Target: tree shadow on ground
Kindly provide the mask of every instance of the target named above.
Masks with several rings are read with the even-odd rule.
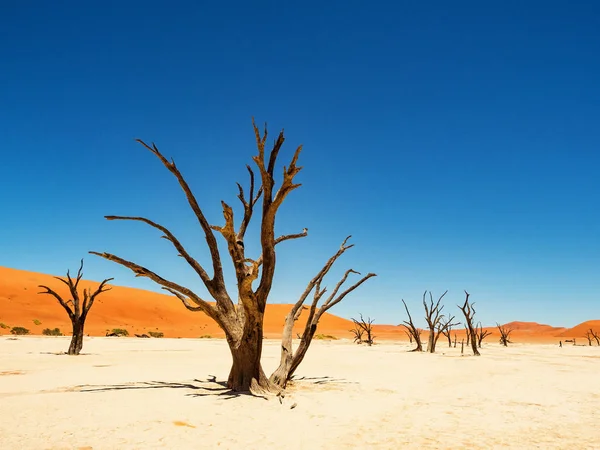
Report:
[[[297,377],[293,376],[291,381],[294,383],[301,382],[304,384],[325,385],[326,384],[358,384],[358,382],[350,381],[340,378],[336,378],[328,376],[314,377]]]
[[[195,379],[190,382],[180,382],[150,381],[138,382],[110,385],[99,385],[95,386],[85,385],[77,386],[78,392],[102,392],[120,390],[162,389],[185,389],[193,391],[184,395],[194,397],[215,396],[219,396],[228,399],[236,398],[244,395],[258,397],[248,392],[237,392],[228,388],[226,382],[221,382],[214,380],[203,381]]]

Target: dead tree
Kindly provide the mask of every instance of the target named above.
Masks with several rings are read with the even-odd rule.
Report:
[[[370,346],[374,343],[374,339],[375,337],[372,333],[372,327],[373,321],[369,316],[366,321],[360,313],[360,321],[353,318],[350,319],[354,322],[355,326],[363,330],[366,335],[366,339],[363,339],[363,342]]]
[[[597,343],[598,346],[600,346],[600,335],[592,329],[589,330],[591,337],[593,337]]]
[[[475,314],[474,304],[469,304],[469,298],[470,294],[465,290],[466,298],[465,302],[463,306],[457,305],[462,311],[466,321],[465,327],[467,331],[467,338],[471,345],[473,352],[474,356],[480,356],[477,346],[477,333],[475,328],[473,325],[473,321]]]
[[[455,316],[446,317],[442,315],[442,319],[439,324],[437,330],[436,338],[435,339],[435,343],[437,343],[438,338],[442,335],[446,336],[448,340],[449,344],[449,348],[452,347],[451,332],[452,328],[460,324],[458,322],[454,323]],[[455,341],[456,339],[456,333],[455,335]],[[455,344],[456,346],[456,341]]]
[[[67,285],[72,298],[65,301],[62,296],[52,289],[44,285],[37,286],[46,290],[37,294],[47,294],[53,296],[66,311],[72,324],[72,337],[69,348],[67,352],[68,355],[79,355],[82,348],[83,342],[85,321],[90,310],[97,296],[102,293],[111,289],[105,285],[114,278],[109,278],[102,281],[93,293],[91,289],[83,289],[83,302],[81,299],[78,290],[78,286],[83,276],[83,258],[82,260],[75,281],[70,277],[69,269],[67,272],[67,280],[59,277],[53,277]]]
[[[588,332],[587,330],[585,337],[586,337],[588,341],[588,345],[591,346],[592,346],[592,337],[591,330],[589,330]]]
[[[265,151],[267,136],[266,125],[263,134],[253,121],[253,125],[258,154],[252,158],[260,174],[260,186],[255,191],[255,176],[251,167],[247,165],[250,181],[247,192],[238,182],[239,198],[244,213],[236,229],[233,207],[222,201],[224,225],[218,226],[210,224],[191,189],[173,160],[168,161],[154,144],[150,145],[138,140],[149,151],[174,175],[183,191],[204,235],[210,253],[213,272],[211,276],[199,262],[191,256],[178,239],[165,227],[146,218],[125,216],[105,216],[109,220],[125,220],[142,222],[162,232],[164,238],[171,242],[179,254],[198,275],[215,303],[211,303],[183,285],[173,282],[142,266],[110,253],[89,252],[128,268],[138,276],[147,277],[178,298],[189,311],[203,312],[217,323],[224,332],[232,357],[233,363],[228,377],[227,386],[234,391],[252,391],[258,394],[280,390],[265,375],[261,365],[264,314],[276,267],[276,246],[286,241],[307,236],[307,229],[295,234],[276,236],[275,231],[276,215],[289,193],[301,186],[294,179],[301,169],[297,164],[302,146],[297,147],[289,165],[283,168],[282,178],[279,188],[275,189],[275,170],[278,156],[285,139],[283,131],[279,133],[270,151]],[[253,258],[246,256],[245,235],[260,199],[260,254]],[[237,292],[231,296],[226,287],[216,233],[224,238],[235,272]],[[237,305],[232,299],[237,299]]]
[[[412,333],[407,330],[409,329],[405,329],[404,331],[407,336],[409,339],[409,343],[412,344],[413,342],[413,337]]]
[[[284,388],[293,375],[305,356],[317,329],[319,321],[323,314],[340,302],[349,294],[370,278],[377,275],[371,273],[367,274],[351,286],[341,292],[339,292],[351,273],[360,274],[352,269],[347,270],[335,286],[332,292],[319,307],[319,302],[327,291],[326,287],[321,288],[324,278],[339,257],[347,250],[353,247],[353,245],[346,245],[350,235],[343,242],[338,251],[331,257],[317,274],[308,284],[305,290],[286,316],[282,339],[280,364],[270,377],[270,381],[277,386]],[[301,316],[304,303],[311,292],[313,292],[313,299],[309,309],[303,333],[300,337],[300,342],[296,350],[293,349],[292,342],[293,327],[295,323]],[[361,322],[354,321],[355,327],[355,342],[360,343],[364,342],[371,346],[374,337],[371,333],[371,322],[365,323],[361,316]],[[367,338],[363,340],[363,333],[367,334]]]
[[[423,351],[421,339],[421,332],[414,324],[411,316],[406,304],[402,298],[403,303],[409,319],[408,321],[404,321],[403,325],[406,329],[406,332],[410,333],[415,342],[417,346],[415,349],[411,350],[411,352],[419,352]]]
[[[443,335],[447,338],[449,344],[449,348],[453,347],[452,346],[452,334],[453,328],[459,323],[451,323],[451,321],[455,318],[453,315],[452,317],[444,321],[446,322],[441,324],[447,326],[442,327],[441,331]],[[456,339],[456,332],[455,334],[455,341]]]
[[[488,330],[484,330],[482,326],[481,322],[479,322],[476,327],[477,339],[478,347],[481,348],[483,340],[488,336],[492,334],[494,334]]]
[[[353,329],[349,330],[353,335],[354,337],[353,342],[358,344],[362,344],[363,340],[364,330],[356,325],[355,325]],[[301,338],[300,334],[299,336],[298,334],[298,338]]]
[[[470,343],[470,335],[469,330],[465,324],[465,326],[466,340],[466,345],[468,346]]]
[[[501,335],[499,342],[504,346],[507,347],[508,343],[512,343],[510,340],[510,334],[514,330],[504,325],[501,325],[497,323],[497,327]]]
[[[441,312],[445,306],[439,304],[448,291],[446,290],[439,298],[434,306],[433,298],[430,290],[429,292],[430,302],[428,306],[426,299],[427,291],[424,292],[422,301],[425,311],[425,319],[429,328],[429,334],[427,346],[427,352],[434,353],[437,339],[438,334],[439,336],[438,328],[443,316]]]

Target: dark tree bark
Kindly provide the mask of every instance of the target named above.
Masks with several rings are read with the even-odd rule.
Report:
[[[476,332],[477,338],[478,348],[481,348],[483,340],[488,336],[492,334],[494,334],[488,330],[484,330],[482,325],[480,321],[476,327]]]
[[[411,352],[419,352],[423,351],[422,343],[421,338],[421,330],[416,327],[413,322],[410,313],[406,304],[402,298],[403,303],[409,319],[408,321],[404,321],[403,325],[406,329],[406,332],[410,334],[414,340],[417,345],[415,349],[411,350]],[[411,342],[412,344],[412,339]]]
[[[501,325],[497,323],[497,327],[501,335],[499,342],[504,346],[507,347],[509,343],[513,343],[510,339],[510,335],[513,330],[505,325]]]
[[[351,269],[347,270],[324,302],[319,306],[319,302],[327,291],[326,287],[320,288],[324,278],[337,260],[345,251],[353,247],[353,245],[346,245],[350,235],[343,242],[338,251],[329,259],[318,273],[308,284],[305,290],[286,317],[282,338],[280,364],[270,377],[270,382],[281,388],[285,388],[305,356],[316,332],[319,321],[323,314],[340,302],[349,294],[370,278],[376,276],[373,272],[366,275],[342,292],[340,290],[347,280],[350,274],[361,274]],[[304,330],[297,348],[294,352],[292,339],[294,323],[301,317],[304,303],[312,291],[313,299],[309,309]],[[358,329],[368,333],[367,340],[363,341],[360,333],[355,335],[355,342],[363,342],[372,343],[372,338],[369,330],[364,329],[355,320],[355,325]]]
[[[46,290],[38,294],[47,294],[53,296],[66,311],[72,324],[72,337],[69,348],[67,352],[68,355],[79,355],[83,346],[84,328],[87,316],[97,296],[102,293],[111,289],[105,285],[114,278],[106,279],[100,283],[97,289],[92,293],[91,289],[83,289],[83,301],[81,301],[77,288],[79,283],[83,276],[83,258],[82,260],[75,281],[70,277],[70,272],[67,270],[67,280],[59,277],[53,277],[67,285],[72,298],[66,301],[54,290],[44,285],[38,286]]]
[[[275,191],[275,169],[278,155],[285,139],[282,130],[274,142],[272,149],[265,154],[267,135],[266,127],[262,134],[253,121],[253,125],[258,153],[253,159],[259,171],[261,183],[255,192],[254,171],[247,165],[251,183],[247,192],[238,183],[239,199],[243,208],[243,215],[238,228],[235,228],[234,211],[227,203],[222,202],[224,225],[216,226],[209,223],[188,184],[174,162],[166,159],[154,144],[149,145],[140,140],[137,141],[158,158],[165,167],[174,175],[185,194],[190,207],[194,213],[202,230],[211,256],[213,273],[211,277],[201,264],[191,256],[176,237],[164,226],[142,217],[116,216],[105,216],[109,220],[125,220],[142,222],[162,232],[164,238],[171,242],[179,254],[194,270],[202,281],[209,294],[215,301],[214,305],[184,286],[165,279],[149,269],[110,253],[89,252],[129,268],[138,276],[147,277],[178,298],[188,310],[205,312],[225,333],[233,361],[228,380],[228,387],[235,391],[251,391],[258,394],[280,391],[265,375],[261,365],[264,314],[274,275],[276,263],[276,245],[282,242],[307,236],[307,229],[299,233],[275,237],[275,219],[280,207],[290,192],[301,186],[293,181],[302,168],[296,165],[302,148],[297,148],[288,166],[284,168],[280,187]],[[262,196],[260,231],[261,254],[254,259],[247,257],[244,242],[245,235],[257,203]],[[227,249],[235,270],[237,291],[233,297],[239,299],[235,305],[225,285],[221,257],[214,232],[221,234],[227,244]],[[258,287],[252,286],[257,281]]]
[[[465,327],[467,330],[467,338],[471,345],[473,352],[474,356],[480,356],[477,346],[477,334],[474,326],[473,325],[473,321],[475,314],[474,304],[469,304],[469,298],[470,294],[465,290],[466,298],[465,302],[463,306],[457,305],[463,313],[466,322]]]

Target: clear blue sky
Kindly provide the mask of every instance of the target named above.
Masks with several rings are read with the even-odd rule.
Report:
[[[246,182],[245,165],[255,153],[250,117],[267,122],[273,135],[284,126],[287,138],[280,163],[287,163],[296,145],[303,143],[301,188],[290,195],[277,221],[278,234],[294,233],[308,226],[309,238],[280,244],[272,302],[294,302],[306,283],[349,233],[357,245],[342,258],[331,282],[346,268],[379,274],[331,312],[344,316],[369,315],[379,323],[398,323],[405,318],[400,300],[404,298],[420,317],[420,297],[426,288],[438,294],[449,288],[447,307],[455,311],[467,288],[484,323],[530,320],[567,326],[600,316],[600,150],[600,4],[596,2],[513,1],[415,2],[266,2],[124,1],[80,2],[17,1],[0,3],[0,224],[0,265],[60,275],[86,257],[85,278],[116,277],[115,283],[152,289],[157,287],[115,264],[87,254],[89,250],[114,252],[203,292],[193,273],[158,232],[140,223],[106,222],[105,214],[148,216],[170,228],[202,262],[208,257],[204,241],[175,179],[134,138],[152,141],[183,170],[212,223],[221,223],[220,199],[235,203],[236,181]]]

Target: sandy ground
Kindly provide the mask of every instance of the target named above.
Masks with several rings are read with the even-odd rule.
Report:
[[[69,337],[19,337],[16,341],[4,335],[0,340],[0,449],[214,449],[256,449],[431,448],[600,449],[600,347],[535,345],[519,344],[506,348],[491,343],[484,346],[481,357],[460,356],[460,350],[440,346],[438,354],[408,353],[408,343],[384,342],[371,348],[344,341],[315,341],[298,373],[299,380],[282,401],[231,395],[218,383],[227,377],[230,361],[225,341],[217,339],[184,339],[86,338],[82,356],[74,357],[57,354],[67,348]],[[264,367],[269,372],[277,365],[279,342],[265,341]],[[206,382],[209,375],[216,375],[217,383]]]

